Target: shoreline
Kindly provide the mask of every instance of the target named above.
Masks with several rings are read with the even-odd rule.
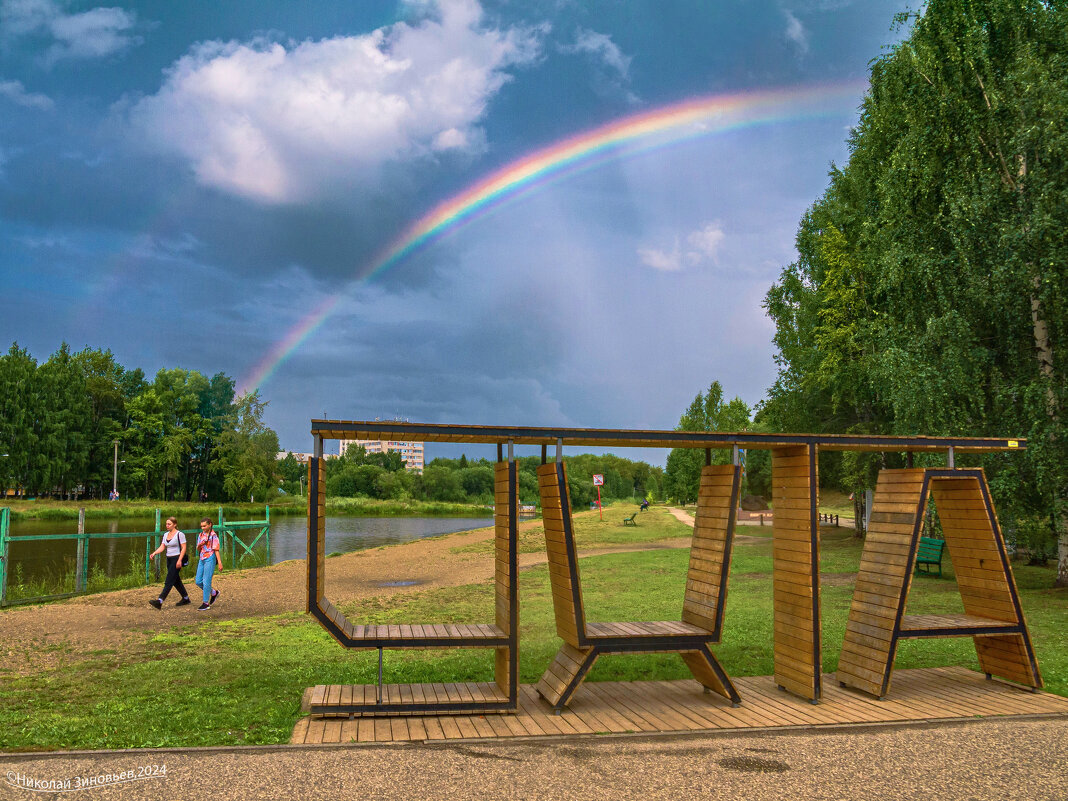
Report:
[[[165,515],[217,518],[221,506],[225,518],[233,520],[262,520],[268,506],[272,517],[299,517],[308,514],[304,504],[210,503],[150,501],[40,501],[5,500],[0,502],[0,508],[9,507],[11,521],[69,521],[78,519],[80,509],[84,507],[86,520],[115,519],[143,517],[153,517],[157,508]],[[342,517],[421,517],[432,518],[463,517],[492,519],[492,513],[485,505],[416,501],[381,501],[370,499],[340,499],[334,502],[327,502],[327,515]]]

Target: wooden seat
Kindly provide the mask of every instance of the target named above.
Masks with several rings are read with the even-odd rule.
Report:
[[[889,690],[897,641],[904,639],[972,636],[982,671],[1038,689],[1043,685],[1022,612],[1007,553],[982,469],[912,468],[880,472],[838,668],[839,683],[885,698]],[[933,496],[964,607],[964,614],[904,615],[920,544],[926,506]]]
[[[371,715],[431,711],[436,713],[493,712],[515,712],[518,708],[518,657],[517,530],[518,474],[515,460],[497,462],[495,470],[495,618],[493,623],[353,624],[325,595],[325,504],[323,459],[318,456],[310,460],[308,595],[308,610],[340,644],[353,650],[376,649],[380,650],[379,685],[368,685],[361,690],[349,689],[315,696],[309,710],[316,715]],[[494,685],[472,693],[470,684],[445,684],[433,693],[418,688],[424,685],[397,685],[409,689],[392,693],[381,682],[381,649],[425,649],[430,648],[495,648]]]
[[[741,470],[736,466],[706,466],[703,470],[681,621],[587,623],[585,618],[565,465],[561,462],[540,465],[538,473],[551,587],[558,634],[564,642],[555,658],[537,684],[537,691],[559,712],[565,708],[599,655],[606,653],[641,652],[678,652],[703,687],[726,697],[736,706],[741,702],[735,687],[707,646],[720,639]]]

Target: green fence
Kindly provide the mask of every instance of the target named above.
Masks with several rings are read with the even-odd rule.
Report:
[[[153,561],[150,555],[162,542],[161,513],[158,508],[155,512],[155,530],[150,532],[114,533],[85,533],[84,510],[80,510],[77,534],[44,534],[13,536],[10,532],[10,509],[3,506],[0,510],[0,606],[62,599],[85,593],[88,584],[90,544],[94,541],[113,539],[144,539],[144,581],[146,585],[159,577],[160,563],[157,555],[154,571]],[[73,592],[19,598],[13,601],[8,598],[8,582],[12,572],[10,544],[14,542],[47,541],[72,541],[77,543]],[[229,554],[229,566],[240,567],[262,540],[266,550],[265,564],[270,564],[270,509],[266,506],[264,520],[225,521],[220,506],[218,524],[214,527],[220,538],[220,548],[225,559]],[[195,548],[195,534],[190,533],[189,551]],[[254,534],[251,544],[244,542],[248,534]]]

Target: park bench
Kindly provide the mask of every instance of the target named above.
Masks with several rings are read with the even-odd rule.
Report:
[[[918,544],[916,563],[917,572],[932,573],[932,566],[937,566],[939,578],[941,576],[941,563],[945,547],[945,540],[925,536],[921,536]]]
[[[700,684],[739,705],[740,696],[708,646],[720,640],[741,471],[736,465],[704,467],[681,618],[679,621],[586,623],[565,464],[559,459],[554,463],[540,465],[538,474],[551,587],[558,636],[564,641],[555,658],[536,685],[537,692],[551,704],[558,715],[566,707],[599,655],[607,653],[678,652]]]
[[[638,513],[636,512],[630,516],[623,519],[623,523],[626,527],[628,525],[632,526],[636,526],[636,522],[635,519]]]

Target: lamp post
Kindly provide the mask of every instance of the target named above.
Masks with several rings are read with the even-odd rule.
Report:
[[[113,497],[117,496],[117,476],[118,454],[118,448],[120,441],[116,439],[113,440],[114,452],[113,475]]]
[[[300,486],[300,494],[302,498],[304,493],[303,482],[303,474],[302,472],[299,476]]]

